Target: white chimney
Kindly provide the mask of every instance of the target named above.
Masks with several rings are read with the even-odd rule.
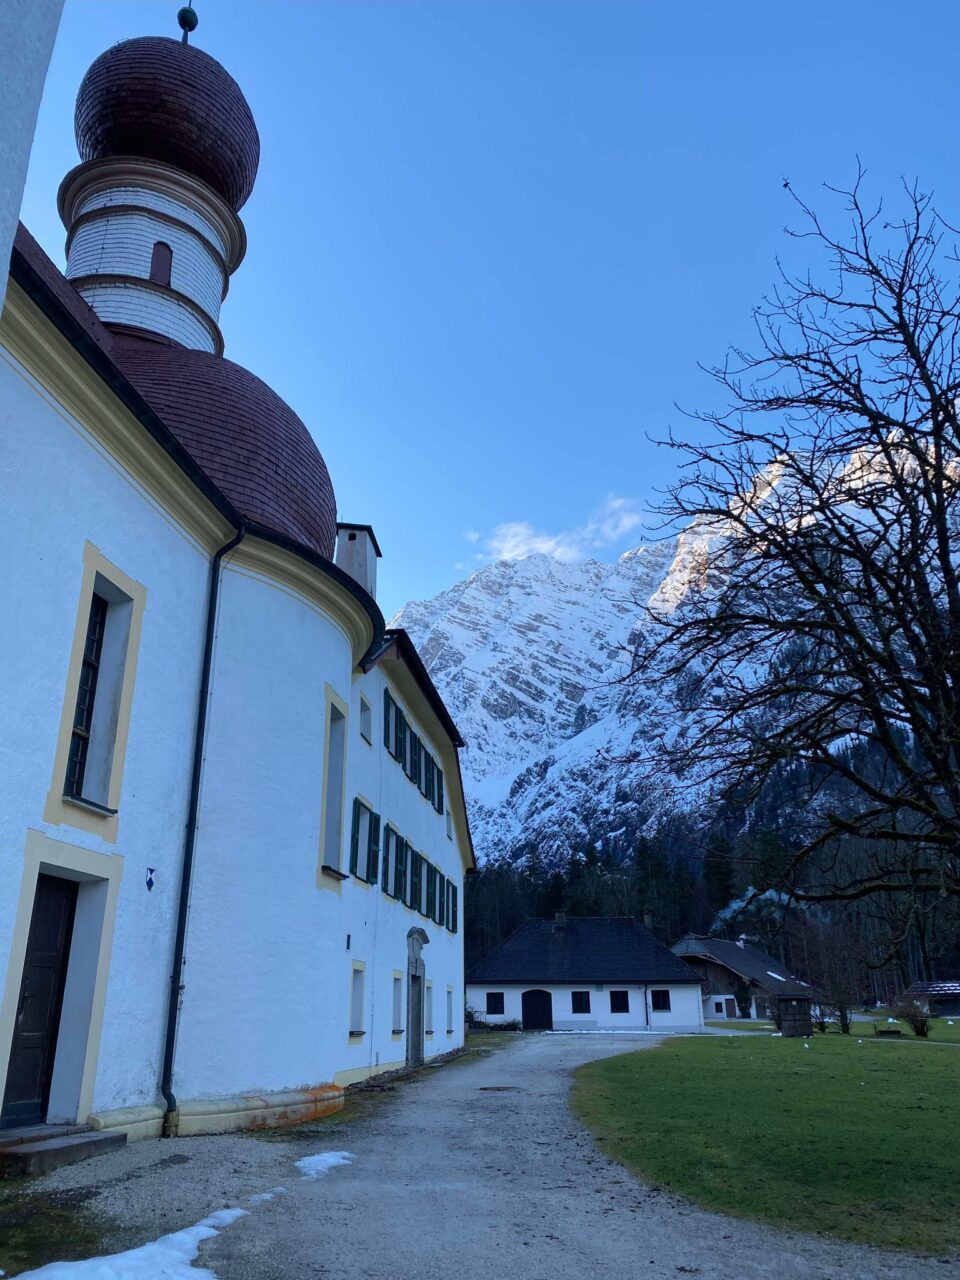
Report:
[[[372,597],[376,598],[377,559],[381,557],[381,552],[371,525],[338,523],[335,564],[351,577]]]

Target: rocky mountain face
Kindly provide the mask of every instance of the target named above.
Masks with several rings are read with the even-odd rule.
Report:
[[[407,629],[468,744],[461,756],[477,856],[519,858],[534,850],[550,864],[599,845],[615,854],[631,850],[659,800],[640,765],[622,760],[647,746],[663,728],[656,700],[622,682],[632,635],[649,624],[645,607],[672,610],[697,578],[707,536],[693,527],[674,541],[636,547],[611,565],[591,560],[570,565],[544,555],[490,564],[430,600],[408,603],[392,622]]]

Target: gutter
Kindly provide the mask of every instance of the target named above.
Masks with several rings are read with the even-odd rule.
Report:
[[[243,522],[231,540],[219,548],[212,559],[201,675],[194,740],[187,822],[181,871],[178,909],[165,1034],[160,1091],[166,1105],[163,1127],[163,1137],[176,1136],[178,1124],[178,1107],[172,1084],[176,1038],[179,1019],[181,994],[184,988],[182,977],[192,874],[196,842],[198,810],[212,665],[212,659],[223,557],[240,543],[248,532]]]

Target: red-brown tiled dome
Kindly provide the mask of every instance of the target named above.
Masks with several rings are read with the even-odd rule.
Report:
[[[265,383],[239,365],[210,353],[117,334],[112,341],[112,357],[123,373],[176,436],[198,464],[243,516],[333,559],[336,534],[336,500],[326,464],[302,421]]]
[[[259,162],[259,135],[249,107],[237,83],[217,61],[197,47],[164,37],[143,37],[118,43],[97,58],[86,73],[79,90],[74,118],[77,146],[83,161],[110,157],[133,156],[165,162],[203,180],[239,211],[253,189]]]

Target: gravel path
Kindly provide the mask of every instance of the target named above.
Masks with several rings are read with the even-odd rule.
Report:
[[[136,1244],[198,1221],[216,1209],[245,1203],[250,1213],[201,1247],[200,1262],[222,1280],[435,1280],[485,1280],[502,1275],[514,1280],[627,1280],[695,1275],[706,1280],[840,1280],[902,1280],[933,1275],[960,1280],[959,1262],[922,1260],[770,1229],[699,1210],[639,1183],[599,1152],[565,1106],[572,1068],[589,1060],[658,1044],[656,1037],[556,1035],[527,1036],[502,1051],[431,1069],[383,1094],[363,1095],[353,1117],[293,1131],[276,1141],[237,1136],[139,1144],[47,1178],[47,1189],[97,1188],[89,1206],[124,1223],[125,1244]],[[355,1161],[314,1181],[301,1177],[294,1162],[315,1151],[349,1150]],[[254,1205],[248,1197],[281,1185],[287,1192]]]

